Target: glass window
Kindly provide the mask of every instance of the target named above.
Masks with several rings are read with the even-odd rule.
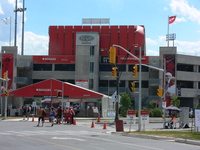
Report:
[[[177,81],[177,87],[184,88],[193,88],[193,81]]]
[[[75,64],[55,64],[55,71],[75,71]]]
[[[33,71],[52,71],[52,64],[33,64]]]
[[[177,71],[182,71],[193,72],[194,70],[193,69],[193,65],[177,64]]]
[[[99,67],[99,71],[110,71],[111,73],[112,69],[112,68],[111,64],[100,64]]]
[[[93,73],[94,71],[94,62],[90,62],[90,72]]]
[[[94,56],[94,46],[90,46],[90,56]]]

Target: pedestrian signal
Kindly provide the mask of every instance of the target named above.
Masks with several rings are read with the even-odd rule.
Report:
[[[134,66],[133,67],[133,77],[136,78],[138,77],[138,66],[136,65]]]
[[[157,95],[160,97],[164,96],[163,95],[163,89],[157,89],[157,93],[158,91]]]
[[[117,77],[117,67],[112,67],[112,76],[113,78]]]

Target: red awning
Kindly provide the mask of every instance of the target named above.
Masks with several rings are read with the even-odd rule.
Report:
[[[25,87],[12,91],[9,92],[9,97],[57,97],[57,92],[59,91],[64,97],[77,98],[99,98],[103,97],[103,94],[87,89],[73,84],[67,82],[63,82],[55,79],[47,79],[49,80],[42,81]],[[2,96],[4,96],[3,94]]]

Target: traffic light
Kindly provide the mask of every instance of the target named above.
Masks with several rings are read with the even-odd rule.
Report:
[[[5,96],[9,96],[9,91],[5,91]]]
[[[109,58],[109,62],[112,63],[116,63],[116,47],[110,47],[109,53],[110,52]]]
[[[61,97],[62,96],[60,91],[57,91],[57,97]]]
[[[133,67],[133,77],[136,78],[138,77],[138,66],[136,65],[134,66]]]
[[[158,91],[157,95],[160,97],[164,96],[163,95],[163,89],[157,89],[157,93]]]
[[[112,67],[112,76],[113,78],[117,77],[117,67]]]
[[[131,82],[131,90],[134,91],[135,91],[135,82]]]
[[[6,79],[7,77],[7,73],[5,71],[3,74],[3,79]]]

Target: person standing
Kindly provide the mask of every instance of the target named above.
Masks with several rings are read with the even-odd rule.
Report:
[[[50,115],[51,125],[52,127],[54,125],[55,113],[53,106],[50,111]]]
[[[42,127],[44,123],[44,114],[46,114],[46,112],[41,106],[40,108],[37,112],[38,118],[38,125],[37,126],[41,125],[40,124],[40,119],[42,122]]]
[[[57,124],[61,124],[60,123],[62,116],[62,110],[60,106],[59,106],[57,110]]]
[[[31,107],[29,106],[27,106],[26,112],[27,122],[29,119],[31,111]]]
[[[22,108],[22,112],[23,120],[25,120],[26,116],[26,111],[27,113],[26,106],[23,106]]]
[[[74,122],[74,118],[75,114],[74,110],[70,107],[71,120],[71,124],[75,123]]]

